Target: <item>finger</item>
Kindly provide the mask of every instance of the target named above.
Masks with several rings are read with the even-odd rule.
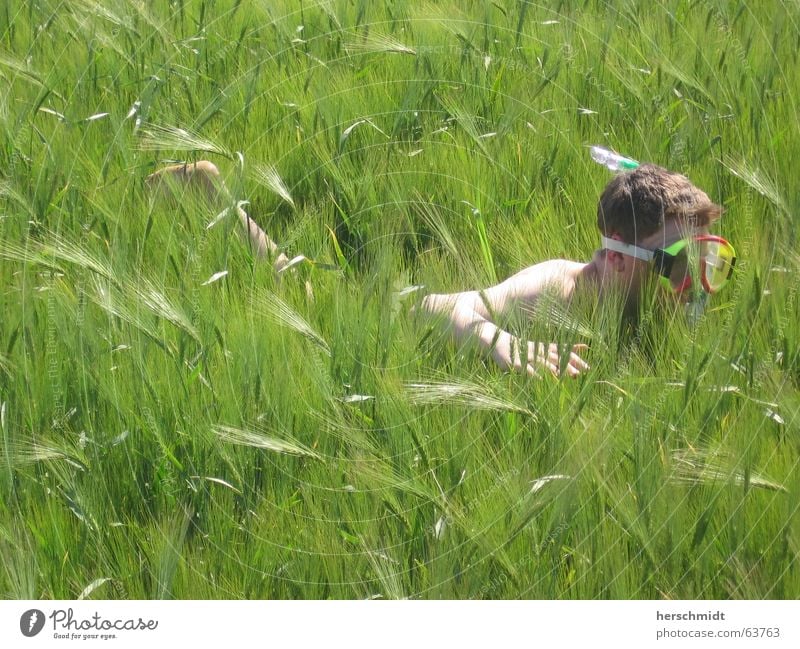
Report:
[[[572,365],[568,365],[565,371],[570,377],[576,377],[585,373],[589,368],[584,368]]]
[[[544,348],[542,343],[528,342],[528,362],[535,364],[543,357],[544,353]]]
[[[577,368],[583,370],[587,370],[591,368],[588,363],[584,361],[581,357],[574,353],[571,353],[570,358],[569,365]]]
[[[555,356],[551,356],[550,358],[541,360],[541,364],[549,370],[556,377],[560,376],[561,372],[560,365],[561,365],[560,360],[557,355]]]
[[[570,352],[570,359],[579,363],[586,364],[588,365],[581,355],[578,354],[574,352]]]
[[[545,361],[544,365],[554,376],[558,377],[560,374],[560,370],[558,364],[550,361]]]

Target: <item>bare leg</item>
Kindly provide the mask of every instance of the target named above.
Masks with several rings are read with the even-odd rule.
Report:
[[[173,165],[161,168],[146,178],[146,183],[152,190],[174,198],[168,179],[174,183],[198,190],[215,206],[231,205],[233,201],[217,167],[210,161],[203,160],[195,163]],[[238,204],[236,208],[243,231],[247,235],[253,252],[260,259],[271,259],[277,273],[289,262],[285,254],[279,252],[278,247],[265,232]]]

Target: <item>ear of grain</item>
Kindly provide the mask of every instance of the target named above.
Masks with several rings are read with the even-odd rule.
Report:
[[[784,216],[792,216],[786,199],[775,180],[768,177],[761,171],[752,167],[743,160],[737,159],[730,155],[726,155],[722,163],[733,175],[740,179],[750,187],[766,198],[782,212]]]
[[[316,344],[329,356],[331,352],[328,343],[300,314],[274,293],[266,292],[261,292],[255,300],[254,307],[273,323],[296,331]]]
[[[483,385],[461,380],[461,381],[417,383],[404,383],[403,388],[403,397],[411,404],[420,406],[451,405],[461,406],[476,410],[491,410],[517,412],[536,418],[533,412],[513,401],[499,396]]]
[[[321,461],[321,456],[294,440],[274,437],[258,432],[225,425],[216,425],[212,427],[212,432],[221,439],[229,443],[272,451],[277,453],[310,457]]]
[[[486,147],[484,139],[478,129],[475,117],[467,111],[465,107],[454,98],[446,94],[441,94],[436,97],[451,117],[453,117],[486,157],[491,157]]]
[[[79,601],[83,600],[88,599],[91,594],[97,589],[104,584],[112,580],[110,578],[98,578],[93,581],[88,585],[84,588],[77,598]]]
[[[260,184],[279,196],[294,208],[295,204],[288,189],[274,166],[264,165],[256,165],[251,172],[254,179]]]
[[[194,514],[193,507],[180,508],[160,531],[160,549],[155,559],[155,574],[156,580],[154,598],[159,599],[170,599],[175,596],[174,587],[175,578],[182,555],[185,539]]]
[[[176,127],[150,124],[141,128],[139,147],[142,151],[189,152],[199,152],[214,153],[230,159],[235,157],[227,148],[188,129]]]
[[[364,552],[371,566],[376,577],[384,591],[384,596],[389,599],[400,600],[408,599],[404,592],[400,578],[401,567],[397,561],[392,559],[385,551],[378,551],[367,549],[365,540],[361,538],[362,545],[365,547]]]
[[[371,30],[368,34],[361,38],[345,44],[345,49],[351,52],[366,53],[396,53],[412,55],[416,55],[416,51],[412,48],[393,38],[384,34],[377,33]]]
[[[744,485],[746,481],[751,486],[774,491],[789,492],[784,486],[757,474],[751,472],[746,478],[743,472],[735,468],[735,461],[729,454],[716,450],[693,449],[680,449],[673,452],[672,459],[674,468],[672,479],[678,483],[693,484],[706,484],[710,485],[731,482],[736,485]]]

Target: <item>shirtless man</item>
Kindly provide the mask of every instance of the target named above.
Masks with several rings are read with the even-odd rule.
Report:
[[[558,259],[542,262],[521,271],[497,285],[478,291],[427,295],[421,303],[421,311],[445,320],[458,342],[474,342],[502,368],[537,375],[540,367],[560,375],[561,358],[558,344],[522,341],[495,323],[517,308],[532,308],[545,293],[568,305],[578,290],[592,291],[601,298],[613,291],[621,291],[624,297],[624,318],[637,312],[648,274],[656,272],[663,286],[680,300],[719,290],[730,276],[735,260],[734,248],[722,238],[709,235],[709,226],[722,214],[722,209],[684,176],[654,165],[647,164],[615,176],[601,194],[597,210],[597,223],[601,236],[601,246],[586,263]],[[192,165],[177,165],[160,170],[148,178],[148,184],[159,184],[166,176],[198,187],[216,202],[222,197],[232,202],[216,167],[210,162],[202,161]],[[239,219],[255,253],[260,257],[271,257],[277,272],[289,261],[260,227],[237,205]],[[576,376],[589,368],[580,355],[587,345],[577,344],[570,351],[564,364],[567,375]]]
[[[578,289],[593,291],[601,298],[613,290],[624,292],[626,318],[637,312],[647,274],[657,270],[665,287],[684,301],[701,290],[710,293],[716,292],[730,276],[735,258],[733,248],[723,238],[708,236],[709,226],[722,214],[722,209],[684,176],[653,165],[642,165],[636,169],[616,176],[608,183],[598,202],[597,223],[601,236],[601,246],[587,263],[559,260],[546,261],[525,269],[497,285],[483,290],[425,297],[422,305],[428,312],[441,314],[449,320],[455,337],[460,341],[474,340],[502,368],[535,374],[540,366],[558,375],[561,369],[558,345],[529,342],[526,349],[519,339],[496,325],[495,321],[520,305],[531,308],[546,291],[568,304]],[[589,367],[578,354],[586,345],[576,345],[570,353],[565,372],[574,377]],[[694,248],[696,265],[688,260],[689,248]]]

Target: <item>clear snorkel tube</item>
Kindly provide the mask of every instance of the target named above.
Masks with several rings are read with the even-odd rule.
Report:
[[[592,146],[590,149],[590,154],[593,160],[599,164],[605,166],[610,170],[616,172],[626,171],[636,169],[639,165],[638,161],[619,155],[609,150],[599,146]]]

